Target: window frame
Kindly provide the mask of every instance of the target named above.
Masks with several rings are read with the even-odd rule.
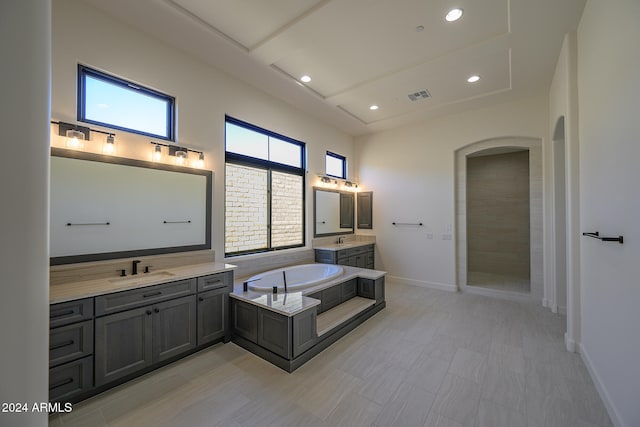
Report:
[[[141,85],[135,82],[129,81],[86,66],[82,64],[78,64],[77,85],[77,120],[83,122],[93,124],[155,138],[174,142],[176,139],[175,131],[176,111],[176,104],[175,97]],[[166,136],[147,132],[110,123],[90,119],[86,117],[86,77],[90,77],[101,80],[110,84],[167,102],[168,107],[166,121],[167,123]]]
[[[255,249],[233,252],[226,252],[226,248],[224,255],[227,258],[258,253],[265,253],[288,249],[306,247],[306,165],[305,161],[306,155],[306,143],[294,139],[240,120],[227,115],[225,115],[225,219],[226,217],[226,200],[227,196],[226,183],[226,170],[227,164],[231,164],[262,169],[267,171],[267,247],[264,249]],[[272,171],[299,175],[302,179],[302,242],[299,244],[275,247],[272,246]],[[227,122],[231,124],[291,143],[300,147],[300,167],[292,166],[285,164],[253,157],[241,154],[226,151],[226,128]],[[227,230],[226,230],[226,218],[224,235],[226,247]]]
[[[347,157],[330,151],[326,151],[325,162],[325,174],[332,177],[346,180],[347,178]],[[339,176],[331,174],[326,171],[326,162],[328,157],[336,158],[342,162],[342,176]]]

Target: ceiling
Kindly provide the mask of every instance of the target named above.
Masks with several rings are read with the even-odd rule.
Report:
[[[564,35],[577,27],[586,0],[135,0],[84,0],[115,16],[316,117],[352,135],[366,134],[444,115],[548,92]],[[464,14],[457,22],[446,22],[445,15],[454,7],[461,8]],[[409,96],[424,91],[430,96],[412,101]],[[481,77],[477,83],[468,83],[467,78],[473,74]],[[312,77],[307,84],[299,80],[304,74]],[[375,103],[377,110],[369,109]]]

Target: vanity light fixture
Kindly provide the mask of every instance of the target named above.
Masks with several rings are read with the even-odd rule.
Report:
[[[478,82],[480,80],[480,76],[478,75],[471,75],[467,80],[467,82],[472,83]]]
[[[197,159],[192,156],[190,166],[197,168],[204,168],[204,161],[205,157],[203,151],[175,145],[166,144],[154,141],[149,142],[155,146],[152,152],[152,157],[153,161],[160,162],[164,160],[165,156],[163,147],[167,147],[167,156],[174,157],[173,161],[176,165],[185,166],[189,166],[189,152],[194,153],[198,155]]]
[[[458,20],[462,17],[463,13],[463,9],[459,8],[456,8],[452,9],[447,13],[445,17],[446,21],[451,22],[457,21]]]
[[[102,152],[106,154],[113,154],[115,151],[115,134],[111,132],[107,132],[87,127],[69,123],[56,121],[51,121],[52,124],[58,125],[58,135],[67,137],[66,147],[70,149],[80,150],[85,148],[85,141],[91,141],[91,133],[98,133],[107,135],[106,140],[102,148]]]
[[[342,189],[346,191],[358,191],[358,184],[354,182],[342,179],[330,177],[325,175],[318,175],[320,179],[320,183],[318,185],[325,188],[339,188],[339,182],[342,182]]]

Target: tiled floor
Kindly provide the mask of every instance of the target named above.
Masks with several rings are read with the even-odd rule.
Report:
[[[556,426],[607,427],[612,425],[579,355],[565,352],[563,344],[564,318],[530,304],[388,283],[386,308],[292,374],[287,373],[232,344],[218,345],[77,405],[71,413],[51,418],[51,426],[301,426],[396,426],[481,427]]]
[[[530,279],[520,277],[490,273],[469,271],[467,275],[467,285],[503,291],[506,291],[522,293],[530,293]]]

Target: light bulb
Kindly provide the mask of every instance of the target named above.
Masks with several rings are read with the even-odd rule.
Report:
[[[78,131],[74,130],[67,130],[66,133],[67,140],[66,144],[67,148],[76,149],[82,149],[84,146],[84,141],[83,143],[85,137],[83,132]]]
[[[103,145],[103,153],[107,154],[111,154],[115,153],[115,142],[113,134],[109,134],[104,144]]]
[[[198,168],[204,168],[204,153],[199,153],[198,159],[196,160],[194,160],[194,166]]]
[[[162,160],[163,156],[162,151],[162,147],[159,145],[155,145],[154,152],[153,150],[152,157],[153,161],[154,161],[158,162]]]
[[[188,155],[189,154],[185,151],[180,150],[175,152],[175,163],[182,166],[183,165],[184,165],[187,159]]]

